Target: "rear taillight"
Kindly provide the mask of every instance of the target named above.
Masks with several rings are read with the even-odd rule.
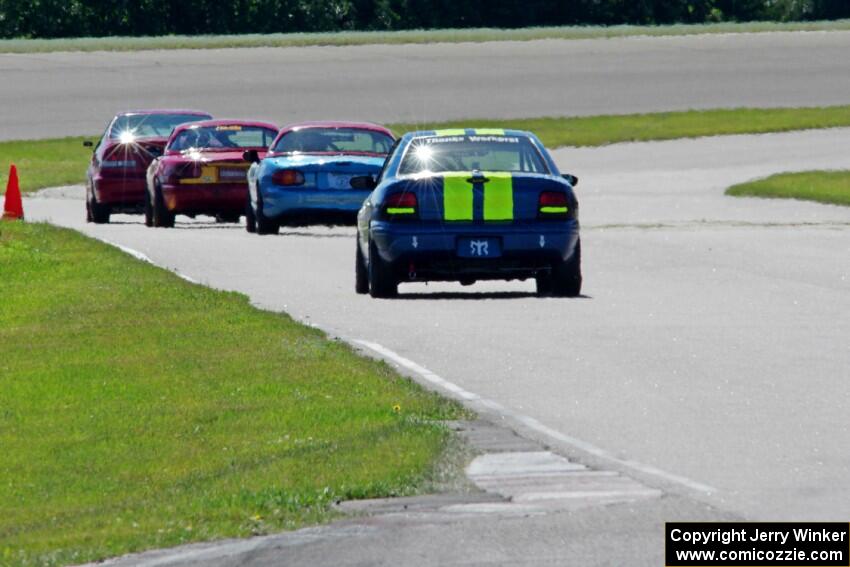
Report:
[[[415,193],[407,192],[394,193],[387,196],[384,204],[387,215],[412,216],[417,213],[417,198]]]
[[[165,179],[165,183],[169,184],[188,183],[195,182],[186,180],[194,180],[201,177],[203,172],[201,163],[197,161],[193,161],[188,163],[166,164],[161,171],[161,178]]]
[[[272,180],[274,184],[284,186],[294,186],[303,185],[305,181],[303,173],[299,171],[290,169],[276,171],[272,176]]]
[[[567,217],[569,210],[568,201],[566,193],[561,191],[544,191],[539,194],[538,208],[539,216],[547,218],[563,218]]]

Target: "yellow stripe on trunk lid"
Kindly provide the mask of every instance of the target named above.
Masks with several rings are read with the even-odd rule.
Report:
[[[448,172],[443,175],[443,185],[444,219],[447,221],[469,221],[473,220],[473,185],[466,180],[471,176],[471,172]]]
[[[484,186],[484,196],[483,203],[484,221],[502,221],[513,220],[514,216],[514,202],[512,176],[511,172],[483,172],[483,176],[489,180]]]

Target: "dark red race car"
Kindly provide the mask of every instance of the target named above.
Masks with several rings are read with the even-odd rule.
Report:
[[[189,110],[140,110],[120,113],[111,120],[100,140],[96,143],[87,174],[87,185],[86,208],[88,222],[109,223],[111,213],[141,213],[143,209],[146,171],[152,160],[161,155],[172,130],[180,124],[212,118],[207,112]],[[85,141],[84,146],[91,147],[95,145],[91,141]]]
[[[208,120],[182,125],[176,128],[169,139],[163,155],[152,162],[147,171],[147,193],[145,201],[145,221],[148,226],[173,227],[176,214],[182,214],[193,217],[199,214],[214,216],[218,222],[238,222],[245,209],[247,198],[247,184],[246,173],[250,163],[246,162],[242,154],[253,149],[262,158],[278,132],[278,127],[272,123],[241,120]]]

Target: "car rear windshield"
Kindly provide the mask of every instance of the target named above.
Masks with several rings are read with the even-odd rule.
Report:
[[[307,153],[338,154],[342,153],[386,155],[393,144],[394,140],[387,134],[372,130],[352,128],[302,128],[285,133],[271,150],[276,153]]]
[[[433,173],[474,170],[539,173],[549,173],[548,168],[539,151],[526,136],[451,136],[449,137],[426,137],[416,139],[409,144],[399,169],[399,174],[413,174],[425,172]]]
[[[277,135],[278,131],[260,126],[250,126],[235,124],[200,127],[190,127],[179,132],[172,140],[169,145],[168,150],[181,151],[192,149],[202,149],[208,151],[223,151],[248,148],[267,148]]]
[[[147,137],[168,137],[176,126],[186,123],[211,118],[207,115],[189,114],[138,114],[120,116],[113,122],[108,136],[112,139],[119,139],[129,134],[136,138]]]

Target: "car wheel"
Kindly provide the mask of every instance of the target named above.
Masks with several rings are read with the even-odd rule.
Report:
[[[398,291],[398,282],[392,269],[392,265],[384,261],[380,256],[374,242],[370,242],[369,252],[368,275],[368,280],[369,294],[375,298],[386,298],[396,296]]]
[[[535,277],[536,285],[536,291],[538,295],[549,295],[552,291],[552,277],[551,272],[547,272],[539,274]]]
[[[108,205],[104,205],[97,202],[96,197],[93,192],[88,204],[91,215],[91,221],[97,224],[105,224],[110,222],[111,209]]]
[[[160,185],[155,185],[152,208],[152,223],[154,227],[171,228],[175,225],[175,215],[166,209]]]
[[[369,291],[369,274],[361,249],[358,235],[358,240],[356,244],[355,280],[355,290],[357,294],[367,294]]]
[[[557,296],[566,297],[575,297],[580,295],[582,284],[581,261],[581,243],[579,238],[576,244],[573,255],[567,260],[555,265],[552,271],[552,294]]]
[[[89,191],[87,188],[85,204],[86,208],[86,222],[89,223],[93,222],[93,217],[91,209],[91,196]]]
[[[261,194],[258,190],[257,199],[257,207],[255,213],[255,217],[256,233],[261,235],[278,234],[280,227],[279,223],[271,219],[267,218],[263,212],[263,204]]]
[[[256,219],[253,207],[249,195],[246,201],[245,211],[246,225],[246,231],[250,233],[256,233]]]
[[[146,189],[144,200],[144,222],[147,227],[154,227],[153,211],[153,207],[151,202],[151,198],[149,193]]]

